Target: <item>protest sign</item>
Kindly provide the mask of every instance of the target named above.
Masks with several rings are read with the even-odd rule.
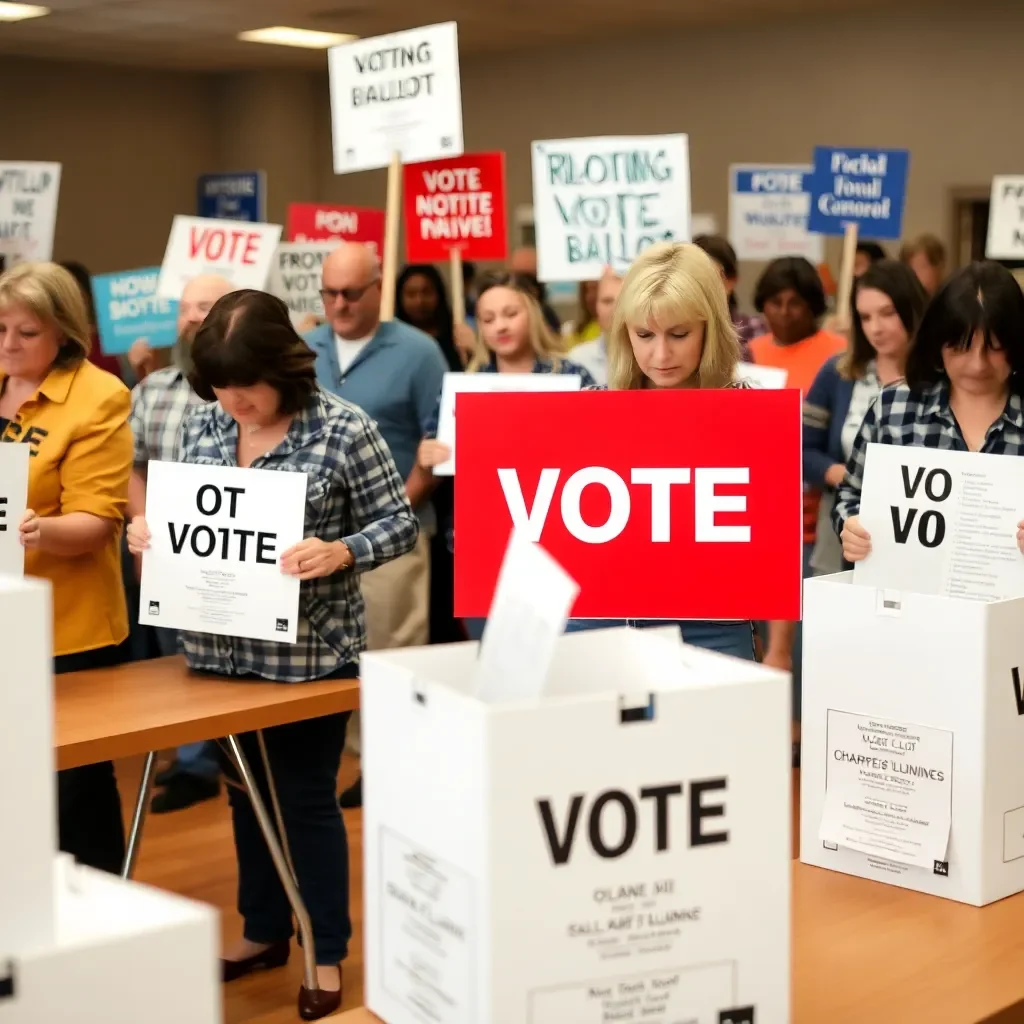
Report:
[[[457,155],[463,152],[463,133],[456,22],[449,22],[346,43],[329,49],[328,56],[335,174],[388,167],[397,152],[404,163]]]
[[[20,542],[19,525],[27,507],[28,475],[31,446],[23,443],[0,443],[0,575],[9,574],[21,577],[24,566],[24,550]]]
[[[824,261],[824,236],[810,233],[807,227],[811,198],[808,186],[813,168],[809,165],[765,165],[743,164],[730,166],[729,221],[731,242],[739,260],[768,261],[785,256],[802,257],[816,265]]]
[[[197,215],[204,218],[263,222],[266,218],[266,179],[263,171],[252,171],[226,174],[208,174],[200,176],[197,183]]]
[[[127,354],[134,342],[144,337],[152,349],[172,347],[177,338],[177,322],[178,303],[174,300],[160,297],[157,293],[160,267],[140,269],[93,276],[92,284],[97,323],[102,349],[108,355]]]
[[[237,288],[264,289],[282,231],[281,226],[261,223],[241,224],[236,221],[206,219],[179,215],[174,218],[159,277],[157,294],[162,297],[179,300],[186,283],[194,277],[205,274],[215,274],[225,278]]]
[[[510,530],[514,527],[547,549],[582,587],[572,614],[586,618],[799,619],[802,577],[802,410],[799,390],[709,389],[693,390],[580,392],[576,394],[463,394],[458,399],[456,425],[459,470],[455,478],[455,613],[461,617],[487,615]],[[770,448],[751,447],[748,438],[762,433],[773,438]]]
[[[288,205],[285,235],[288,242],[360,242],[368,245],[379,259],[383,252],[385,225],[385,214],[383,210],[316,203],[293,203]]]
[[[634,258],[648,246],[658,241],[685,241],[690,239],[690,192],[687,137],[683,135],[608,137],[533,142],[532,150],[535,222],[538,258],[538,276],[541,281],[598,280],[607,265],[623,273]]]
[[[986,258],[994,260],[1024,260],[1024,176],[995,176],[992,182],[986,251]]]
[[[61,164],[40,162],[0,162],[0,263],[8,269],[20,261],[49,261],[52,257],[52,253],[61,171]]]
[[[304,329],[311,318],[321,318],[325,315],[321,294],[323,261],[327,255],[335,249],[337,243],[328,242],[305,242],[281,243],[278,247],[267,285],[267,291],[280,298],[288,305],[292,320],[297,329]]]
[[[147,469],[146,519],[152,536],[151,546],[143,555],[139,623],[175,629],[288,643],[296,643],[300,580],[280,572],[280,555],[303,539],[307,478],[303,473],[150,461]]]
[[[458,248],[463,260],[502,261],[509,255],[505,206],[505,155],[501,152],[458,156],[451,159],[404,165],[404,190],[407,260],[411,263],[430,263],[447,261],[451,248]]]
[[[844,235],[848,225],[855,225],[862,238],[897,240],[901,235],[910,153],[906,150],[867,150],[852,148],[815,147],[813,170],[810,181],[811,204],[808,228],[811,232],[827,235]]]

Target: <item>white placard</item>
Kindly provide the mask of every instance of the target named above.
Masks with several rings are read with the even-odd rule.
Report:
[[[1024,460],[1007,456],[873,443],[868,446],[861,497],[860,522],[871,536],[872,552],[855,566],[854,581],[859,585],[976,600],[991,601],[1024,596],[1024,558],[1016,544],[1017,523],[1024,517]]]
[[[282,226],[233,220],[224,220],[178,215],[173,220],[157,286],[157,294],[162,298],[179,300],[187,282],[200,275],[213,274],[223,277],[238,289],[247,288],[262,290],[267,282],[282,231]]]
[[[1024,175],[1004,175],[994,177],[992,182],[986,253],[987,259],[1004,260],[1024,260]]]
[[[931,871],[946,861],[951,822],[953,733],[945,730],[878,720],[870,717],[829,709],[827,716],[826,792],[819,833],[821,841]]]
[[[451,448],[452,454],[447,461],[435,467],[433,471],[436,476],[450,476],[455,474],[456,444],[455,415],[455,395],[462,392],[470,393],[519,392],[552,392],[577,391],[581,389],[582,379],[579,374],[495,373],[482,372],[470,373],[446,372],[442,384],[437,439]]]
[[[737,365],[734,379],[738,381],[745,381],[753,387],[764,389],[782,389],[786,387],[789,372],[785,369],[752,363],[742,362]]]
[[[730,240],[739,260],[768,261],[781,257],[803,257],[816,266],[824,261],[824,236],[806,230],[811,201],[810,178],[813,169],[811,165],[772,164],[768,165],[738,164],[730,166],[729,227]]]
[[[0,162],[0,256],[7,269],[21,261],[49,261],[52,257],[53,242],[62,164],[47,162],[6,162]]]
[[[360,40],[330,48],[328,55],[335,174],[340,174],[389,166],[395,151],[408,163],[461,155],[463,151],[463,126],[456,22],[449,22]]]
[[[320,291],[322,285],[322,267],[325,257],[337,247],[337,242],[306,242],[284,242],[278,245],[266,288],[268,292],[282,299],[288,306],[293,325],[299,326],[310,317],[323,318],[324,309]]]
[[[22,576],[24,571],[24,549],[20,542],[19,525],[27,507],[28,477],[31,446],[21,443],[0,443],[0,575]]]
[[[301,473],[150,461],[148,468],[146,518],[153,539],[142,560],[140,624],[189,631],[287,643],[296,643],[300,581],[280,572],[280,555],[303,539],[307,478]]]
[[[532,143],[533,194],[538,260],[538,276],[541,281],[599,280],[606,265],[623,273],[641,251],[657,241],[688,241],[691,236],[690,213],[690,186],[687,135],[605,137],[539,141]]]
[[[479,699],[493,703],[539,697],[543,692],[553,661],[558,638],[563,634],[569,614],[579,592],[579,586],[547,552],[514,530],[505,554],[482,641],[472,689]]]

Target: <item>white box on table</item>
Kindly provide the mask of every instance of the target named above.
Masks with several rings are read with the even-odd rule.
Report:
[[[3,824],[0,840],[0,959],[27,946],[48,943],[54,939],[54,853],[57,845],[53,729],[53,680],[52,609],[50,585],[38,580],[0,575],[0,817]]]
[[[14,956],[0,959],[0,1024],[219,1024],[223,1017],[218,965],[219,932],[215,911],[200,904],[70,863],[70,858],[58,860],[51,854],[50,862],[61,866],[54,889],[56,894],[56,933],[53,943],[24,949]]]
[[[804,597],[800,859],[805,863],[981,906],[1024,890],[1024,693],[1024,598],[988,603],[854,585],[852,572],[806,580]],[[826,784],[827,727],[829,710],[950,731],[953,735],[951,824],[946,862],[929,869],[912,867],[845,848],[826,849],[819,836]]]
[[[366,1004],[388,1024],[605,1024],[608,1020],[675,1019],[714,1024],[778,1024],[788,1021],[791,830],[790,675],[682,645],[675,626],[666,631],[604,630],[562,636],[544,698],[499,705],[482,703],[470,693],[478,645],[471,643],[365,654],[362,659]],[[649,705],[654,716],[626,721],[622,709]]]

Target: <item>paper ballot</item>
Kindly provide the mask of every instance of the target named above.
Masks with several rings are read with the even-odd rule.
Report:
[[[503,562],[482,641],[474,681],[474,692],[480,700],[496,702],[536,698],[542,694],[554,659],[557,640],[562,635],[571,609],[579,592],[579,586],[545,550],[513,530]]]

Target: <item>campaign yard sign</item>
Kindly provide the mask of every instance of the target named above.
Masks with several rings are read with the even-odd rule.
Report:
[[[62,164],[42,162],[0,162],[0,271],[22,261],[46,261],[51,260]]]
[[[346,43],[329,49],[328,56],[335,174],[340,174],[390,166],[394,152],[400,153],[403,162],[424,161],[463,153],[463,127],[456,22],[449,22]]]
[[[136,339],[145,338],[153,349],[171,347],[177,339],[177,320],[178,304],[175,300],[161,297],[157,293],[160,267],[145,268],[93,276],[92,284],[97,323],[103,351],[110,355],[127,354]]]
[[[197,215],[206,218],[239,220],[253,222],[263,222],[266,218],[266,179],[263,171],[249,171],[237,173],[206,174],[199,177],[197,183]]]
[[[991,192],[990,210],[986,248],[986,258],[996,260],[1024,260],[1024,176],[1017,175],[1013,176],[1000,175],[993,178]]]
[[[638,254],[655,242],[690,240],[690,190],[687,135],[664,135],[570,139],[533,142],[532,162],[539,279],[543,281],[597,280],[607,265],[623,272]]]
[[[802,550],[801,399],[797,390],[711,389],[619,392],[460,394],[455,401],[459,470],[455,478],[455,613],[461,617],[487,616],[510,531],[514,526],[549,552],[582,587],[572,615],[585,618],[716,619],[799,619],[801,603]],[[746,439],[755,434],[773,437],[770,448],[751,447]],[[553,430],[561,442],[552,448]]]
[[[157,294],[163,298],[179,299],[187,282],[195,277],[206,274],[215,274],[225,278],[237,288],[264,289],[282,232],[281,226],[261,223],[241,224],[237,221],[208,219],[179,215],[174,218],[159,277]]]
[[[909,151],[824,147],[815,147],[811,189],[811,206],[808,227],[811,232],[834,236],[845,234],[846,224],[856,224],[861,237],[885,240],[898,240],[901,236],[909,166]]]
[[[448,260],[451,248],[459,249],[464,260],[504,261],[508,254],[505,188],[505,156],[503,152],[470,154],[443,160],[404,165],[404,184],[407,260],[411,263],[434,263]]]
[[[368,245],[379,258],[383,252],[385,225],[385,210],[331,204],[309,203],[290,203],[287,209],[285,235],[287,242],[360,242]]]
[[[730,166],[729,224],[730,240],[740,260],[767,261],[782,257],[802,257],[817,265],[824,260],[823,236],[810,233],[807,227],[811,201],[809,182],[813,168],[809,165],[778,165],[738,164]]]

